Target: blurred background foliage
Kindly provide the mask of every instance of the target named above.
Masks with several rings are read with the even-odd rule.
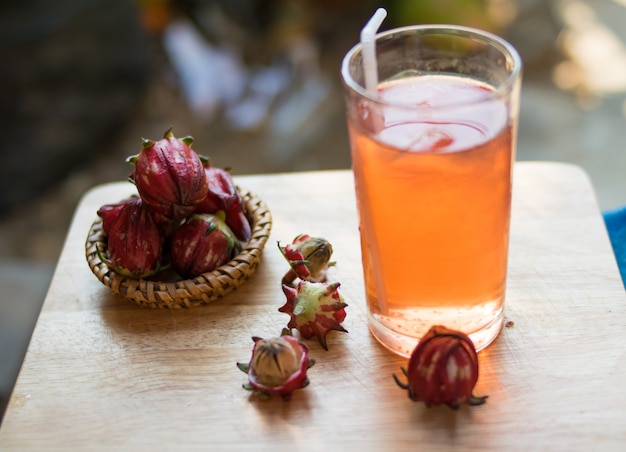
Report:
[[[0,50],[4,58],[0,70],[0,111],[3,137],[0,150],[0,255],[54,262],[74,208],[83,191],[101,182],[126,179],[129,169],[123,159],[138,151],[141,137],[158,138],[172,125],[177,135],[194,135],[197,150],[238,174],[341,168],[350,167],[339,67],[345,52],[357,42],[360,29],[379,5],[389,10],[381,29],[416,23],[452,23],[485,29],[501,35],[518,48],[524,61],[524,82],[518,153],[520,159],[554,159],[581,163],[599,183],[621,181],[607,149],[615,149],[626,113],[626,55],[625,0],[103,0],[5,0],[0,6]],[[619,203],[620,190],[599,188],[602,205]]]
[[[386,7],[389,14],[382,28],[415,23],[454,23],[478,27],[506,35],[521,8],[514,0],[388,0],[380,2],[369,0],[134,0],[22,0],[6,0],[0,7],[0,47],[5,63],[0,68],[0,88],[3,135],[0,172],[0,216],[6,216],[104,156],[117,154],[114,150],[136,123],[143,121],[140,135],[158,136],[171,124],[182,134],[196,134],[205,144],[211,143],[211,154],[230,155],[232,162],[223,161],[238,172],[266,172],[350,165],[346,155],[338,159],[304,157],[294,162],[294,157],[316,149],[311,144],[315,139],[323,149],[343,138],[337,120],[341,114],[338,70],[342,54],[357,41],[360,29],[378,5]],[[529,62],[540,48],[553,48],[553,42],[543,42],[526,51]],[[524,4],[541,6],[542,1],[528,0]],[[121,171],[109,176],[120,178]],[[137,152],[129,147],[126,154]]]
[[[388,27],[414,24],[419,23],[450,24],[457,24],[475,27],[494,32],[500,32],[500,27],[488,11],[490,1],[482,0],[457,0],[421,1],[388,0],[381,3],[390,12],[389,19],[387,23]]]

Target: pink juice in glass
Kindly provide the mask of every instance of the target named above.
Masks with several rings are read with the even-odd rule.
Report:
[[[385,82],[379,85],[379,94],[385,106],[379,110],[350,115],[348,121],[360,223],[363,264],[370,330],[383,344],[397,353],[408,356],[421,336],[435,323],[468,333],[478,350],[489,344],[498,334],[502,325],[507,263],[514,133],[506,104],[496,96],[490,86],[465,77],[445,75],[418,75]],[[410,100],[413,108],[395,108],[388,105]]]

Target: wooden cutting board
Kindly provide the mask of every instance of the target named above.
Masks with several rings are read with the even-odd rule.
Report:
[[[385,350],[368,334],[352,176],[348,170],[237,177],[236,183],[258,194],[272,210],[274,226],[257,273],[239,290],[205,307],[188,310],[153,310],[140,308],[102,286],[86,265],[84,250],[86,235],[100,205],[120,200],[135,190],[126,181],[96,187],[84,196],[75,215],[4,420],[0,428],[0,450],[49,449],[181,449],[353,450],[417,449],[424,450],[608,450],[626,446],[626,297],[591,184],[582,169],[566,164],[529,162],[516,164],[506,316],[509,325],[492,345],[480,353],[480,377],[474,393],[489,396],[486,405],[450,410],[447,406],[431,409],[410,400],[391,378],[408,361]],[[261,400],[242,388],[247,378],[235,364],[250,359],[252,336],[277,336],[289,317],[277,310],[284,302],[280,281],[287,268],[276,242],[288,243],[300,232],[324,237],[333,244],[336,264],[329,277],[342,283],[340,290],[349,305],[345,325],[349,334],[330,333],[328,352],[309,340],[310,354],[317,362],[309,372],[310,386],[295,393],[290,403],[278,398]]]

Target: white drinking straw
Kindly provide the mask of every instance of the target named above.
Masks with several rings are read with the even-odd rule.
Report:
[[[376,55],[375,40],[375,36],[383,21],[387,15],[387,11],[383,8],[378,8],[374,14],[361,31],[360,36],[362,50],[365,81],[365,86],[366,90],[371,92],[375,96],[377,96],[378,77]]]
[[[360,38],[361,42],[365,84],[365,88],[373,97],[378,97],[378,74],[375,43],[375,36],[383,21],[387,15],[387,11],[383,8],[378,8],[374,14],[361,31]],[[383,276],[382,271],[372,271],[373,275],[377,301],[380,310],[383,315],[388,315],[387,308],[387,296],[386,285]],[[374,261],[374,265],[382,265],[379,248],[374,232],[370,229],[365,229],[366,240],[370,255],[370,259]],[[384,118],[375,107],[372,111],[372,126],[375,133],[384,129]],[[371,216],[371,211],[365,211],[364,215]],[[365,205],[363,208],[369,210]]]

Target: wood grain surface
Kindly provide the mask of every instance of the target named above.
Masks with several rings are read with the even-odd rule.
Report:
[[[480,353],[480,377],[474,393],[489,396],[486,405],[451,410],[446,407],[431,409],[410,400],[391,378],[408,361],[385,350],[368,334],[352,176],[349,170],[238,177],[235,182],[263,198],[272,212],[274,226],[258,271],[241,289],[210,305],[189,310],[141,309],[103,286],[89,270],[83,253],[86,235],[100,205],[120,200],[135,189],[126,181],[97,187],[85,195],[77,210],[0,431],[0,450],[183,449],[352,450],[355,446],[362,450],[614,450],[626,444],[626,297],[592,187],[580,168],[560,163],[516,163],[506,315],[509,325],[492,345]],[[279,282],[288,267],[275,244],[289,242],[300,232],[326,237],[333,244],[335,265],[329,279],[342,282],[340,290],[347,303],[346,334],[330,333],[328,352],[309,340],[310,354],[318,362],[309,370],[310,386],[295,392],[290,403],[278,398],[259,400],[241,387],[247,378],[235,365],[250,358],[253,336],[277,336],[289,317],[277,310],[285,301]]]

